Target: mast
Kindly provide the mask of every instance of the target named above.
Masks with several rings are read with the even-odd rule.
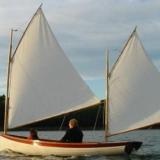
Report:
[[[106,77],[106,96],[105,107],[104,112],[105,110],[105,132],[106,140],[108,139],[106,138],[112,135],[109,133],[109,113],[110,115],[109,111],[110,113],[109,108],[109,95],[110,97],[109,92],[109,80],[112,75],[113,71],[115,68],[121,57],[123,53],[123,52],[128,44],[130,40],[136,31],[137,30],[137,26],[136,26],[130,36],[127,42],[121,52],[121,53],[111,69],[111,71],[109,71],[109,53],[108,49],[106,54],[107,54],[106,58],[107,56],[106,63],[106,71],[107,73],[105,77]]]
[[[4,126],[4,134],[8,133],[7,132],[8,126],[8,118],[9,104],[9,89],[10,75],[10,70],[11,62],[12,50],[12,46],[13,32],[18,30],[11,29],[10,40],[10,47],[9,51],[8,64],[7,79],[7,89],[5,103],[5,111]]]
[[[105,136],[107,137],[109,134],[109,52],[107,49],[107,54],[106,59],[107,57],[106,62],[106,71],[107,73],[105,77],[106,77],[106,88],[105,86],[106,90],[106,94],[105,109]]]

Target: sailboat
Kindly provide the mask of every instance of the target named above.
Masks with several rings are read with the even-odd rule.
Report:
[[[129,154],[141,147],[142,142],[138,141],[112,142],[93,142],[71,143],[66,143],[59,141],[46,139],[30,140],[25,137],[8,134],[8,130],[41,121],[49,118],[94,106],[101,103],[94,95],[78,74],[66,56],[55,38],[40,6],[32,18],[20,40],[18,45],[13,54],[10,48],[8,72],[6,107],[5,116],[4,134],[0,135],[0,150],[11,150],[20,153],[30,155],[46,155],[69,156],[100,155],[106,155]],[[146,53],[135,29],[132,33],[112,69],[109,72],[109,61],[107,64],[107,100],[105,113],[106,117],[105,121],[106,135],[107,137],[139,129],[151,125],[155,124],[160,122],[159,98],[160,86],[160,74],[152,63]]]

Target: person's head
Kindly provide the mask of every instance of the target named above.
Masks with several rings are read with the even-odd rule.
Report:
[[[73,128],[78,126],[78,121],[75,119],[71,119],[69,122],[69,128]]]

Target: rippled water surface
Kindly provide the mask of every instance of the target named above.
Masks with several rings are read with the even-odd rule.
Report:
[[[46,156],[45,157],[41,156],[26,156],[24,155],[11,152],[0,152],[0,159],[5,160],[43,160],[41,159],[48,160],[160,160],[160,130],[139,130],[141,131],[137,131],[130,133],[109,138],[110,141],[133,140],[143,141],[143,145],[139,151],[129,156],[124,156],[126,155],[120,156],[99,156],[81,157],[66,157]],[[91,141],[104,141],[104,132],[102,131],[84,131],[84,140]],[[46,131],[48,132],[39,131],[39,137],[42,138],[60,139],[63,136],[64,132],[60,131]],[[28,133],[28,132],[12,132],[12,134],[25,135],[29,134]]]

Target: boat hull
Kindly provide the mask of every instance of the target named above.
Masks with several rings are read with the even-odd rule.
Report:
[[[41,155],[45,156],[49,155],[64,156],[76,156],[95,155],[113,155],[126,154],[124,153],[130,154],[134,149],[138,150],[142,143],[140,142],[122,142],[114,143],[116,142],[101,143],[93,142],[73,143],[63,143],[59,141],[49,140],[42,140],[44,139],[38,140],[28,140],[27,138],[23,137],[7,135],[1,135],[0,138],[0,151],[5,150],[11,150],[11,151],[20,153],[28,155]],[[137,146],[134,144],[139,144],[138,148],[134,147]]]

